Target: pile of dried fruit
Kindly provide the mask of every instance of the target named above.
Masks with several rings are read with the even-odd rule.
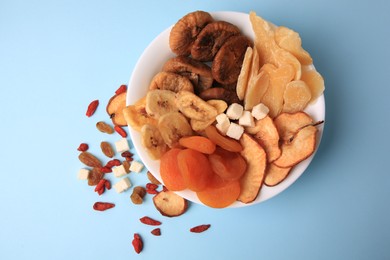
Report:
[[[132,172],[141,172],[144,168],[142,163],[135,161],[130,149],[125,128],[127,126],[123,120],[123,115],[121,111],[125,105],[125,100],[127,89],[127,85],[122,85],[115,91],[115,95],[109,100],[106,110],[113,123],[112,125],[103,121],[96,122],[96,129],[102,133],[111,135],[116,133],[120,136],[119,140],[113,144],[109,142],[105,141],[100,142],[100,149],[103,156],[107,158],[107,162],[103,163],[99,158],[89,151],[91,147],[86,143],[81,143],[77,149],[80,152],[78,157],[80,161],[86,166],[78,171],[78,177],[79,179],[88,181],[88,185],[96,187],[93,189],[99,196],[111,189],[111,182],[105,175],[113,172],[114,178],[121,178],[113,186],[117,193],[122,193],[128,190],[132,190],[130,197],[131,202],[138,205],[143,203],[145,195],[149,194],[153,196],[153,203],[158,212],[163,216],[170,217],[176,217],[185,213],[188,206],[188,201],[170,191],[165,186],[160,190],[161,183],[149,172],[147,172],[148,182],[143,186],[132,187],[129,175]],[[114,208],[115,203],[99,201],[94,203],[92,208],[97,211],[105,211]],[[141,253],[143,246],[143,241],[140,234],[135,232],[132,244],[136,253]],[[86,117],[92,117],[99,106],[99,100],[93,100],[87,108]],[[147,225],[161,225],[161,222],[146,216],[140,219],[140,222]],[[156,228],[151,231],[151,235],[161,236],[161,228]],[[192,232],[204,231],[208,228],[194,227],[189,230]]]
[[[320,74],[314,69],[310,55],[302,48],[300,36],[290,28],[274,26],[252,12],[249,16],[254,33],[254,42],[242,34],[236,26],[225,21],[216,21],[208,12],[196,11],[183,16],[171,29],[169,41],[171,51],[177,55],[164,63],[162,71],[153,76],[147,90],[147,94],[133,105],[126,106],[123,111],[125,120],[135,130],[141,133],[142,143],[151,158],[160,161],[160,174],[163,182],[170,190],[177,191],[188,189],[195,192],[200,201],[211,207],[220,208],[226,207],[237,201],[244,203],[251,203],[258,197],[263,183],[270,186],[276,185],[285,179],[293,167],[314,153],[316,147],[317,125],[323,122],[313,122],[312,117],[303,111],[309,103],[315,101],[324,91],[324,83]]]

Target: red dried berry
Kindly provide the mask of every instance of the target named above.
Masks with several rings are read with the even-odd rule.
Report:
[[[77,149],[79,151],[83,152],[88,150],[89,148],[88,144],[84,143],[81,143]]]
[[[160,228],[156,228],[152,230],[151,233],[152,234],[156,236],[160,236],[161,234],[161,229]]]
[[[124,85],[124,84],[120,86],[115,92],[116,95],[118,95],[122,93],[127,91],[127,85]]]
[[[86,112],[86,116],[88,117],[92,116],[95,112],[99,104],[99,100],[95,100],[93,101],[89,104]]]
[[[135,233],[134,236],[133,241],[132,239],[132,244],[136,253],[138,254],[142,251],[143,247],[143,242],[139,234]]]
[[[190,229],[190,232],[196,233],[200,233],[205,231],[210,228],[211,225],[209,224],[206,224],[202,225],[196,226]]]
[[[161,225],[161,222],[153,219],[149,217],[145,216],[141,218],[140,219],[141,223],[148,225],[156,226]]]
[[[95,202],[93,206],[93,209],[99,211],[104,211],[109,209],[115,207],[115,204],[106,202]]]
[[[123,128],[118,125],[115,125],[114,128],[115,131],[124,138],[128,137],[127,136],[127,133],[126,132]]]

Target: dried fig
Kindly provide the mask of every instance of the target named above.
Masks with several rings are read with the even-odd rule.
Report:
[[[241,103],[235,91],[233,90],[229,90],[225,88],[218,87],[214,87],[209,89],[208,89],[201,92],[199,96],[204,100],[218,99],[223,100],[229,105],[233,103]]]
[[[186,77],[175,73],[162,71],[162,72],[157,73],[152,80],[150,86],[149,85],[149,90],[160,89],[165,90],[169,90],[175,92],[179,92],[180,90],[184,90],[192,92],[194,92],[194,89],[192,84],[190,80]]]
[[[193,85],[195,93],[199,93],[203,90],[207,89],[211,87],[213,82],[213,77],[211,72],[211,68],[205,64],[199,61],[197,61],[189,57],[183,56],[178,56],[168,60],[164,65],[162,70],[167,72],[171,72],[176,73],[189,78]]]
[[[230,23],[223,21],[216,21],[206,25],[199,34],[194,43],[191,50],[191,56],[195,59],[201,61],[212,61],[217,52],[226,41],[231,36],[240,34],[240,30],[234,25]]]
[[[183,55],[187,56],[190,55],[193,43],[201,30],[209,23],[213,21],[213,19],[209,13],[202,11],[196,11],[187,14],[183,17],[175,24],[171,30],[169,40],[169,44],[172,51],[173,52],[178,55]]]
[[[246,36],[240,35],[230,37],[225,43],[224,43],[215,56],[212,65],[212,74],[215,80],[223,84],[230,84],[236,82],[240,73],[243,61],[247,47],[252,46],[252,43]]]

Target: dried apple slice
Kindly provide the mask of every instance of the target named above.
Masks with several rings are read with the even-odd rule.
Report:
[[[247,169],[243,176],[242,176],[240,180],[241,190],[238,200],[244,203],[249,203],[255,200],[259,193],[264,182],[265,172],[267,161],[265,150],[261,146],[261,145],[248,134],[244,133],[240,140],[243,150],[239,153],[243,156],[247,163]]]
[[[264,180],[264,184],[271,187],[271,186],[275,186],[282,182],[288,175],[290,172],[292,168],[293,167],[283,168],[279,167],[272,163],[271,163],[267,165],[265,181]]]
[[[267,116],[262,119],[256,121],[256,126],[254,127],[258,127],[259,131],[254,135],[256,141],[263,147],[266,152],[267,156],[267,162],[271,162],[275,160],[281,155],[281,151],[279,147],[279,134],[274,124],[272,119],[268,116]]]
[[[282,113],[277,117],[274,120],[275,127],[277,128],[279,135],[280,139],[284,141],[285,142],[289,142],[294,135],[303,127],[312,124],[313,122],[312,118],[307,114],[306,113],[301,111],[302,112],[292,113]]]
[[[310,156],[314,153],[316,145],[316,136],[318,129],[314,126],[310,125],[303,128],[295,135],[290,143],[283,143],[281,146],[282,154],[278,159],[274,161],[274,164],[279,167],[286,168],[291,167],[297,164]]]
[[[164,216],[170,217],[174,217],[179,216],[185,213],[188,207],[188,201],[175,193],[171,191],[161,191],[153,197],[153,202],[157,210]]]
[[[112,120],[113,124],[116,125],[123,126],[127,126],[127,123],[123,114],[123,110],[126,106],[126,98],[127,92],[123,92],[122,94],[116,95],[110,98],[106,107],[106,111]]]

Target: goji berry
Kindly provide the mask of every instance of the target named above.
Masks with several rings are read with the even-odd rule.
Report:
[[[112,168],[114,166],[119,166],[121,165],[121,161],[117,159],[113,159],[109,161],[108,161],[105,166],[105,167]]]
[[[99,196],[103,194],[105,190],[104,186],[98,190],[97,191],[97,192]]]
[[[153,194],[151,195],[158,194],[158,191],[156,190],[152,190],[146,189],[146,192],[149,194]]]
[[[126,132],[123,128],[118,125],[115,125],[114,128],[115,131],[124,138],[128,137],[127,136],[127,133]]]
[[[94,191],[96,192],[105,187],[105,183],[106,181],[105,179],[101,179],[96,186]]]
[[[113,170],[109,167],[105,166],[100,168],[101,172],[106,173],[111,173],[112,171]]]
[[[158,187],[158,185],[151,183],[147,183],[146,185],[146,189],[149,190],[156,190]]]
[[[124,84],[120,86],[115,92],[116,95],[118,95],[122,93],[127,91],[127,85],[124,85]]]
[[[151,233],[152,234],[156,236],[160,236],[161,234],[161,229],[160,228],[156,228],[152,230]]]
[[[92,116],[95,112],[99,104],[99,100],[95,100],[93,101],[89,104],[86,112],[86,116],[88,117]]]
[[[121,156],[125,158],[128,157],[132,157],[133,155],[134,154],[129,151],[124,151],[126,152],[122,152],[121,155]]]
[[[88,144],[84,143],[81,143],[77,149],[79,151],[83,152],[88,150],[89,148]]]
[[[145,216],[141,218],[140,219],[141,223],[148,225],[156,226],[161,225],[161,222],[153,219],[149,217]]]
[[[111,189],[111,182],[108,180],[106,180],[104,184],[106,189],[109,190]]]
[[[136,253],[138,254],[142,251],[143,247],[143,242],[139,234],[135,233],[134,236],[133,241],[132,239],[132,244]]]
[[[194,227],[190,229],[190,232],[196,233],[200,233],[205,231],[210,228],[211,225],[209,224],[202,224],[204,225],[199,225]]]
[[[115,207],[115,204],[106,202],[95,202],[93,206],[93,209],[99,211],[104,211],[109,209]]]

